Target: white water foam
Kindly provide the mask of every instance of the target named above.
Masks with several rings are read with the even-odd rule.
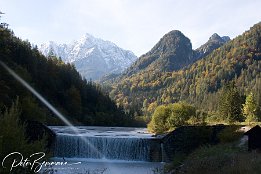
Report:
[[[151,156],[150,155],[152,142],[150,140],[155,139],[160,138],[153,136],[153,134],[148,133],[147,129],[143,128],[117,127],[107,127],[83,126],[75,127],[78,133],[76,135],[74,130],[73,132],[68,126],[49,126],[56,134],[56,138],[54,146],[54,155],[57,157],[67,157],[74,158],[76,157],[81,158],[100,159],[104,158],[109,159],[119,160],[134,161],[150,161]],[[82,141],[83,137],[92,145],[91,147]],[[99,151],[99,154],[97,151],[93,151],[93,147]]]

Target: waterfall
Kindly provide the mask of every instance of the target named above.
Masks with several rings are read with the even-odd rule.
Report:
[[[80,126],[72,128],[68,126],[51,126],[49,127],[56,135],[55,141],[53,145],[54,157],[80,158],[101,159],[123,160],[132,161],[162,161],[162,153],[163,148],[161,146],[159,137],[156,137],[149,133],[148,133],[146,128],[139,128],[117,127],[110,127]]]
[[[148,140],[144,139],[136,138],[123,138],[101,137],[86,137],[88,141],[92,146],[86,143],[80,136],[60,135],[58,133],[54,147],[54,155],[58,157],[68,157],[87,158],[91,158],[100,159],[104,158],[109,159],[128,160],[133,161],[149,161],[149,156],[150,148]],[[93,145],[99,152],[93,150]]]

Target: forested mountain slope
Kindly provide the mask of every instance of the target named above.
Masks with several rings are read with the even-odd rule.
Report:
[[[28,41],[23,41],[14,36],[13,32],[8,29],[5,24],[1,24],[0,29],[0,60],[6,64],[31,85],[60,111],[68,117],[68,119],[78,123],[89,125],[123,125],[129,121],[122,109],[118,108],[108,95],[102,93],[99,86],[92,82],[88,82],[81,77],[73,65],[64,63],[56,57],[49,57],[48,59],[40,53],[36,47],[32,47]],[[60,121],[55,118],[45,107],[20,84],[1,66],[0,69],[0,108],[2,111],[7,107],[11,106],[12,102],[18,97],[20,102],[23,119],[28,120],[35,120],[50,124],[60,124]]]
[[[129,109],[130,111],[139,109],[140,113],[137,114],[143,114],[152,113],[157,105],[181,101],[186,101],[205,110],[214,111],[217,109],[217,104],[220,89],[228,82],[233,81],[241,93],[248,94],[246,93],[254,92],[260,95],[261,61],[261,23],[258,23],[245,32],[243,34],[228,42],[205,57],[186,67],[180,70],[176,70],[172,67],[170,72],[157,71],[153,68],[148,68],[141,71],[137,71],[124,76],[118,81],[114,83],[113,88],[110,94],[113,99],[119,104],[123,104],[125,108]],[[184,54],[187,54],[188,59],[191,54],[187,52],[189,47],[184,47]],[[186,45],[191,44],[184,38]]]
[[[142,70],[151,69],[154,71],[162,72],[162,71],[166,72],[176,70],[181,68],[187,65],[191,62],[193,57],[193,53],[192,46],[190,40],[179,31],[175,30],[173,30],[162,37],[158,43],[147,53],[139,58],[127,71],[126,74],[129,75],[142,71]]]

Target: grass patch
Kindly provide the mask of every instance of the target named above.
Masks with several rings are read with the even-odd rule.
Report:
[[[238,147],[231,144],[221,144],[213,146],[204,146],[199,148],[188,156],[186,160],[183,161],[183,165],[174,172],[178,174],[184,173],[193,174],[223,174],[227,173],[232,174],[257,174],[261,173],[261,154],[254,152],[250,153],[243,149]]]
[[[218,133],[218,138],[221,144],[222,143],[229,143],[238,141],[239,139],[243,137],[244,133],[243,131],[240,131],[240,128],[243,126],[234,125],[230,125],[232,126],[226,127]]]

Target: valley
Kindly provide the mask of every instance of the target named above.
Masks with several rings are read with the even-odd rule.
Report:
[[[216,33],[212,34],[206,42],[197,48],[193,48],[192,40],[181,31],[174,28],[162,36],[156,44],[147,52],[138,57],[131,51],[123,49],[112,42],[95,37],[87,33],[77,40],[67,43],[63,43],[51,41],[36,45],[15,35],[11,27],[2,21],[4,14],[0,11],[0,159],[6,163],[0,167],[0,173],[38,173],[37,166],[21,165],[14,166],[16,159],[12,163],[12,159],[4,160],[16,152],[21,156],[36,157],[32,154],[44,154],[41,160],[56,164],[70,163],[69,167],[62,168],[52,165],[44,167],[40,173],[64,173],[113,174],[151,173],[151,174],[196,173],[260,173],[260,134],[261,116],[261,22],[255,24],[236,37],[221,36]],[[127,38],[131,40],[134,35],[129,34]],[[247,159],[249,164],[245,165]]]

